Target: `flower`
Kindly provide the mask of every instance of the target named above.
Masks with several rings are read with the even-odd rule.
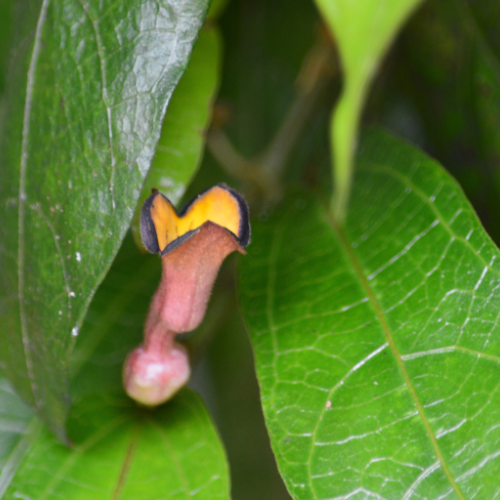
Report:
[[[144,328],[144,343],[130,354],[125,362],[123,375],[125,388],[130,397],[145,405],[155,406],[168,400],[188,381],[190,372],[189,361],[186,349],[174,341],[175,335],[195,329],[203,320],[213,286],[222,262],[228,254],[236,250],[245,255],[244,247],[250,243],[250,230],[248,206],[241,195],[223,184],[219,184],[200,194],[179,214],[167,198],[156,191],[145,201],[141,214],[141,235],[146,249],[161,256],[163,269],[160,284],[153,297]]]

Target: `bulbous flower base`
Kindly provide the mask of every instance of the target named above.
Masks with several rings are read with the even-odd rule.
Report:
[[[167,352],[155,350],[147,350],[142,346],[136,349],[130,354],[125,362],[123,376],[125,390],[130,397],[142,404],[148,406],[156,406],[168,400],[181,388],[187,383],[190,375],[189,361],[186,349],[180,344],[174,343],[172,349]]]

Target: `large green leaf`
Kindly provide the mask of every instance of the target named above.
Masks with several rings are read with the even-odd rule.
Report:
[[[10,455],[0,475],[0,498],[76,498],[94,499],[110,498],[131,499],[184,498],[229,499],[229,481],[224,452],[207,412],[196,395],[188,390],[183,391],[169,403],[156,411],[142,410],[123,394],[121,379],[122,366],[125,355],[141,341],[143,323],[149,301],[161,271],[158,256],[141,256],[128,236],[93,300],[80,333],[74,355],[72,389],[74,403],[68,421],[68,433],[73,445],[69,450],[34,419],[23,435],[28,415],[19,408],[19,400],[12,394],[0,392],[0,405],[10,402],[0,420],[0,443],[5,442],[5,452],[0,448],[0,461],[10,449]]]
[[[207,0],[190,0],[98,2],[56,1],[43,0],[17,3],[17,21],[3,104],[0,139],[0,218],[2,222],[0,229],[0,356],[4,372],[24,399],[60,437],[64,437],[63,427],[69,404],[68,381],[68,362],[74,338],[80,327],[92,295],[106,272],[130,223],[144,178],[151,162],[168,100],[184,68],[207,7]]]
[[[411,147],[380,133],[372,132],[362,141],[349,214],[344,230],[339,230],[329,217],[327,209],[306,193],[292,196],[267,220],[254,223],[251,258],[242,259],[241,290],[244,312],[253,340],[265,414],[281,473],[295,499],[355,498],[416,499],[459,498],[492,499],[498,491],[498,472],[500,465],[500,330],[498,308],[500,301],[500,256],[455,182],[433,161]]]
[[[171,403],[156,411],[142,410],[123,398],[94,398],[74,407],[68,422],[69,431],[74,443],[70,450],[63,445],[39,423],[23,438],[4,469],[8,473],[0,475],[0,497],[6,499],[32,498],[50,500],[59,498],[99,500],[110,498],[125,500],[169,498],[177,499],[229,499],[229,485],[223,450],[205,409],[195,394],[186,390]]]
[[[350,0],[315,0],[337,43],[343,70],[343,89],[341,97],[332,115],[331,124],[331,145],[333,150],[335,187],[334,209],[339,219],[343,221],[347,207],[352,175],[352,159],[354,151],[359,119],[364,101],[371,81],[388,46],[405,20],[422,0],[359,0],[354,2]]]

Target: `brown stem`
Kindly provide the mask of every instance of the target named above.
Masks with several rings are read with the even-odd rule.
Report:
[[[293,103],[270,145],[261,160],[260,165],[263,172],[276,177],[281,177],[282,173],[295,144],[311,115],[318,98],[324,90],[332,75],[332,54],[330,48],[322,44],[317,44],[308,52],[296,81],[297,91],[296,98]]]
[[[242,156],[233,146],[225,133],[217,126],[213,127],[207,134],[207,146],[212,154],[223,168],[231,175],[252,187],[252,191],[263,192],[265,200],[269,202],[276,201],[280,196],[281,190],[280,185],[284,168],[297,141],[313,111],[319,97],[335,73],[334,60],[331,43],[320,36],[320,40],[313,46],[306,56],[296,81],[297,91],[296,97],[277,132],[265,152],[253,159],[248,159]]]

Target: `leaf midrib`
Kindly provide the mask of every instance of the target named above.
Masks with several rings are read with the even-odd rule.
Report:
[[[127,477],[138,443],[140,431],[140,426],[137,421],[131,436],[130,442],[124,457],[121,468],[115,488],[112,495],[112,500],[119,500],[124,486],[126,482]]]
[[[425,428],[442,469],[450,484],[460,500],[465,500],[465,496],[461,491],[450,471],[440,449],[437,439],[425,414],[423,406],[413,385],[404,363],[398,350],[383,311],[364,273],[358,260],[351,247],[343,230],[330,214],[330,224],[338,236],[344,251],[352,265],[355,272],[376,314],[382,328],[388,344],[404,379],[406,385],[415,404],[420,418]]]

